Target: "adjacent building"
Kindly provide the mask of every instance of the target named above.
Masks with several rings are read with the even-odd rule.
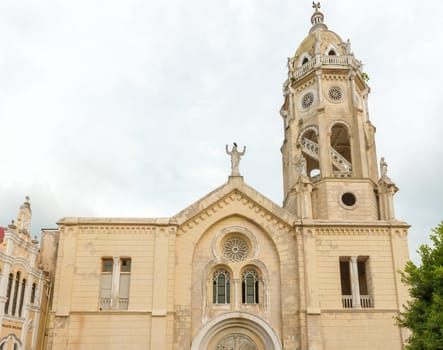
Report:
[[[20,207],[16,221],[12,221],[6,228],[0,228],[0,322],[1,326],[0,341],[0,350],[41,349],[45,321],[48,311],[47,294],[50,283],[44,272],[39,266],[39,251],[38,242],[31,237],[30,226],[32,212],[28,197]]]

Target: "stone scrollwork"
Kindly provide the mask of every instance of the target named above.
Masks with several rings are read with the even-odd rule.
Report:
[[[244,335],[240,334],[231,334],[225,337],[217,344],[216,350],[258,350],[257,345],[248,337]]]

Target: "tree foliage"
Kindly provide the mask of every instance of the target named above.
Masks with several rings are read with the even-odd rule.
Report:
[[[423,245],[419,248],[418,252],[421,258],[421,266],[416,266],[413,262],[409,261],[406,266],[404,272],[401,272],[403,282],[408,285],[411,299],[405,306],[405,310],[397,320],[400,326],[408,328],[412,331],[406,350],[443,350],[443,221],[439,226],[434,229],[430,236],[434,246]]]

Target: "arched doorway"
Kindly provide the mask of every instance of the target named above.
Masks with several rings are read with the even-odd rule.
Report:
[[[200,330],[192,342],[191,350],[282,350],[280,340],[272,328],[267,322],[256,316],[251,314],[239,312],[233,312],[220,315],[206,323]]]

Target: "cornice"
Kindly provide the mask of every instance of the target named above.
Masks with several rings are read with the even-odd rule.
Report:
[[[192,218],[181,225],[180,228],[184,233],[192,229],[209,218],[214,214],[226,207],[235,202],[239,203],[250,210],[269,223],[275,226],[280,230],[284,230],[287,232],[291,231],[292,224],[284,220],[265,208],[243,193],[237,190],[233,190],[233,191],[211,205]],[[284,210],[281,207],[280,210]]]
[[[176,226],[177,224],[175,218],[132,218],[92,217],[65,217],[58,221],[56,225],[63,226],[83,226],[87,225],[92,226],[115,226],[117,225],[121,227],[121,225],[134,226],[143,226],[150,225],[154,227],[163,226]]]

